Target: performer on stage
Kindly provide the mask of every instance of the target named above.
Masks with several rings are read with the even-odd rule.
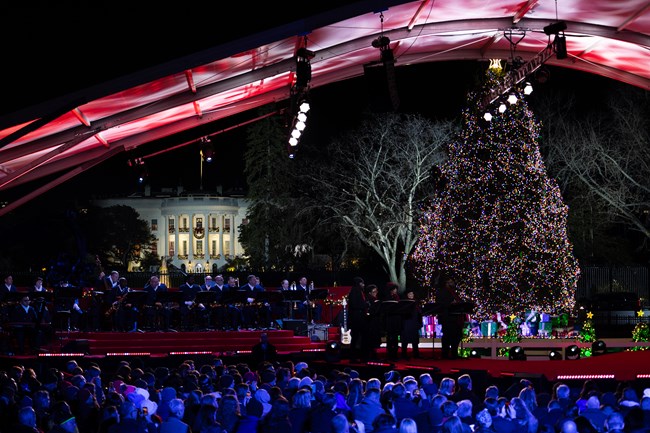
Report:
[[[408,289],[405,291],[406,299],[414,302],[415,306],[409,315],[403,317],[402,330],[400,337],[402,358],[408,359],[408,344],[411,344],[412,348],[412,358],[419,358],[419,348],[420,330],[422,327],[422,309],[418,301],[415,297],[415,293],[413,289]]]
[[[362,339],[363,351],[362,359],[366,358],[369,360],[377,360],[377,350],[381,345],[383,332],[380,313],[381,302],[378,298],[378,288],[375,284],[370,284],[365,287],[365,295],[367,307],[366,326],[364,329],[364,334]]]
[[[402,319],[401,314],[391,314],[389,309],[385,315],[384,313],[384,327],[386,334],[386,346],[387,356],[389,360],[398,360],[399,342],[399,336],[402,331]],[[383,301],[394,301],[399,302],[400,298],[398,293],[399,287],[397,283],[393,282],[388,282],[386,285],[388,292],[388,298]]]
[[[160,282],[159,276],[155,275],[150,277],[149,282],[143,287],[147,294],[143,308],[143,318],[147,328],[153,330],[162,330],[167,331],[170,329],[171,315],[171,310],[167,302],[161,302],[158,295],[167,293],[168,289],[166,285]]]
[[[36,326],[38,322],[38,316],[36,311],[30,304],[30,298],[26,293],[21,299],[19,304],[14,305],[11,311],[10,316],[11,331],[16,339],[16,353],[22,355],[26,354],[25,349],[26,340],[29,340],[32,350],[37,353],[40,344],[37,340]]]
[[[348,320],[348,325],[351,339],[350,344],[350,361],[360,360],[363,355],[363,345],[362,341],[364,333],[365,322],[367,313],[367,305],[364,292],[365,285],[364,280],[360,277],[355,277],[351,288],[347,298]]]
[[[447,359],[456,359],[458,356],[458,349],[462,336],[462,330],[464,322],[464,315],[450,311],[453,304],[462,302],[456,291],[455,281],[450,277],[442,277],[437,289],[435,302],[439,306],[438,321],[442,328],[442,336],[441,340],[442,350],[442,358]]]

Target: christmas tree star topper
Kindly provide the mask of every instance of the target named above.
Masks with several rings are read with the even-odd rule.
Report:
[[[587,316],[588,319],[592,319],[594,315],[593,314],[592,312],[588,312],[586,316]]]
[[[643,317],[644,316],[644,312],[643,310],[639,310],[637,313],[638,318],[639,317]]]

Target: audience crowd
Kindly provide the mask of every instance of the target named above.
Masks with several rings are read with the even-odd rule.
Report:
[[[396,370],[387,371],[379,377],[360,377],[359,372],[350,368],[320,372],[306,363],[261,361],[257,366],[243,362],[227,365],[217,358],[201,366],[189,358],[175,367],[148,367],[137,361],[122,361],[109,371],[98,363],[86,359],[68,360],[60,368],[44,366],[41,374],[16,362],[5,370],[0,370],[0,432],[56,433],[60,432],[111,433],[147,432],[154,433],[489,433],[650,433],[650,388],[640,389],[637,383],[618,383],[614,389],[601,389],[596,380],[586,380],[578,387],[559,381],[544,389],[536,389],[536,384],[525,378],[507,385],[486,385],[485,389],[474,388],[471,374],[434,378],[428,373],[405,375]]]

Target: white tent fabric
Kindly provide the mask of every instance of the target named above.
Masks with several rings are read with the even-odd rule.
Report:
[[[512,59],[513,54],[525,61],[537,58],[556,37],[543,32],[547,25],[560,21],[566,23],[567,58],[549,57],[546,64],[603,76],[645,89],[650,89],[650,3],[646,0],[517,0],[425,0],[421,1],[393,1],[380,13],[372,8],[372,2],[357,2],[241,38],[144,70],[0,117],[0,191],[26,184],[36,184],[30,193],[0,209],[1,215],[115,155],[181,132],[268,104],[288,99],[296,77],[296,51],[303,46],[312,52],[310,89],[364,75],[364,67],[379,63],[381,51],[372,44],[380,36],[388,37],[397,65],[466,60]],[[56,181],[37,182],[55,174]]]

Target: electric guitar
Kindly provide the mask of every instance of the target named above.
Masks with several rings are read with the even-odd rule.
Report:
[[[347,345],[351,343],[351,330],[348,329],[347,320],[347,299],[344,297],[342,301],[343,310],[343,325],[341,329],[341,343]]]

